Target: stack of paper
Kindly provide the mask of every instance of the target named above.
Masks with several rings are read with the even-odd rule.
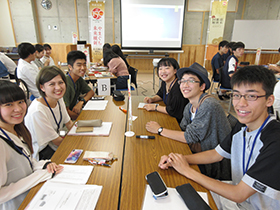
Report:
[[[101,100],[99,101],[88,101],[83,109],[84,110],[105,110],[108,103],[108,100]]]
[[[100,127],[94,127],[93,131],[89,132],[85,132],[79,133],[76,132],[77,127],[75,126],[74,125],[68,133],[68,135],[82,135],[99,136],[109,136],[112,125],[112,122],[102,122],[102,126]]]

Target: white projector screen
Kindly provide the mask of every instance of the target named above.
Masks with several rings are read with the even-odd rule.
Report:
[[[123,49],[145,49],[154,50],[159,49],[174,50],[178,50],[182,48],[182,37],[184,21],[185,0],[121,0],[121,45]]]

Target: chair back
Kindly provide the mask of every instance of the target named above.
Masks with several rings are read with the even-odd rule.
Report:
[[[28,87],[26,83],[21,79],[17,79],[17,84],[24,92],[26,95],[28,101],[30,96],[30,95]]]
[[[133,83],[137,89],[137,76],[138,70],[135,68],[131,66],[130,66],[128,70],[130,75],[131,75],[131,83]]]
[[[8,70],[4,64],[0,61],[0,78],[8,76],[9,74]]]
[[[233,129],[238,121],[239,120],[232,115],[233,114],[228,113],[228,114],[227,118],[230,124],[231,128],[232,129]]]

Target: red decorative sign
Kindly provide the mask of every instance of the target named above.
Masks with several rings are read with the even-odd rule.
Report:
[[[99,20],[104,14],[104,12],[99,8],[94,8],[92,11],[92,15],[93,19]]]

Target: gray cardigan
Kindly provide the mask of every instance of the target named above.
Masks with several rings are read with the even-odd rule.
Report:
[[[190,109],[192,105],[190,103],[185,107],[182,120],[180,124],[181,129],[184,131],[184,136],[188,144],[189,143],[193,143],[200,142],[201,144],[202,151],[210,150],[215,148],[230,132],[231,128],[223,109],[217,100],[213,96],[205,99],[198,109],[192,122],[191,121],[191,116]],[[230,175],[230,164],[229,160],[224,159],[221,163],[217,163],[205,165],[207,175],[219,179],[229,179]],[[207,94],[203,93],[199,100]]]

